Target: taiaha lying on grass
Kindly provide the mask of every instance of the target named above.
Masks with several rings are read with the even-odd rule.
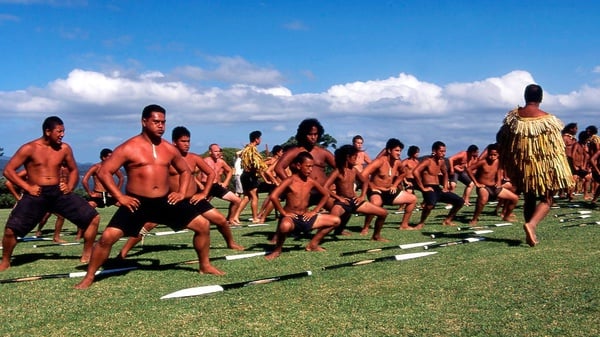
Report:
[[[323,270],[329,270],[334,269],[351,266],[356,266],[368,264],[376,262],[389,261],[395,260],[396,261],[401,261],[405,260],[418,258],[430,255],[437,253],[438,252],[420,252],[418,253],[410,253],[383,257],[372,259],[358,261],[338,264],[322,267]]]
[[[421,247],[435,243],[435,241],[428,241],[430,242],[425,242],[406,244],[390,246],[383,247],[363,250],[353,251],[347,252],[343,252],[339,255],[344,256],[353,255],[365,253],[370,253],[384,251],[382,250],[396,249],[400,248],[401,249],[408,249],[412,248]]]
[[[510,226],[513,224],[511,223],[500,223],[496,224],[487,225],[477,226],[461,227],[457,227],[458,232],[459,231],[468,230],[476,230],[490,228],[499,227]]]
[[[600,225],[600,221],[596,221],[596,222],[583,223],[579,224],[566,225],[560,226],[564,228],[577,227],[583,227],[596,225]]]
[[[562,217],[574,215],[585,215],[590,214],[593,212],[590,210],[582,210],[580,211],[568,213],[559,214],[555,214],[554,217]]]
[[[51,241],[52,239],[53,238],[48,238],[33,236],[29,237],[25,237],[17,238],[17,242],[22,242],[39,241]]]
[[[0,280],[0,284],[7,283],[13,283],[20,282],[33,281],[42,279],[65,278],[77,278],[84,277],[86,274],[85,270],[82,272],[63,273],[55,274],[49,274],[34,276],[17,278]],[[98,276],[112,274],[122,273],[139,268],[137,267],[125,267],[123,268],[106,269],[101,271],[97,271],[95,275]]]
[[[267,255],[270,252],[266,251],[262,251],[260,252],[256,252],[241,254],[228,255],[216,257],[211,257],[209,261],[213,261],[224,260],[229,261],[249,258]],[[184,264],[194,264],[200,262],[196,259],[190,260],[181,262],[169,263],[170,264],[161,265],[161,269],[162,268]]]
[[[442,243],[438,243],[422,247],[426,250],[434,248],[445,247],[457,245],[462,244],[477,242],[485,240],[485,238],[483,237],[469,237],[471,238],[466,238],[461,240],[453,241]]]
[[[581,219],[590,218],[591,216],[592,215],[583,214],[585,215],[581,215],[571,218],[559,219],[559,222],[566,222],[579,221]]]
[[[245,281],[221,285],[213,285],[196,287],[184,289],[170,293],[161,297],[161,299],[165,299],[187,297],[203,295],[234,289],[241,288],[254,285],[263,284],[280,281],[304,277],[312,275],[312,271],[303,271],[305,272],[284,275],[276,276],[249,281]]]
[[[79,245],[82,243],[78,242],[68,242],[64,243],[54,243],[44,244],[34,245],[31,247],[35,248],[38,248],[56,246],[68,246]]]

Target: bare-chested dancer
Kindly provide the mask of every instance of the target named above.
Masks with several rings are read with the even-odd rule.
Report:
[[[313,158],[314,165],[310,177],[323,186],[327,182],[327,177],[325,169],[328,165],[332,168],[335,168],[335,160],[333,154],[318,144],[324,133],[324,128],[317,119],[311,118],[303,120],[299,125],[295,137],[298,147],[288,149],[279,160],[275,168],[276,175],[281,178],[288,176],[286,169],[298,154],[305,151],[310,153]],[[320,194],[315,190],[311,199],[311,205],[315,205],[320,199]],[[324,207],[328,209],[332,206],[332,202],[328,202]]]
[[[111,156],[113,151],[107,148],[103,148],[100,153],[100,157],[101,161],[91,166],[85,174],[82,180],[82,185],[89,197],[89,202],[92,207],[97,207],[102,208],[111,206],[116,204],[116,199],[108,193],[106,189],[97,176],[97,172],[103,162]],[[124,182],[124,177],[121,171],[117,170],[114,175],[117,179],[117,187],[120,191]],[[90,186],[89,181],[92,178],[93,186],[93,191]]]
[[[344,229],[352,214],[360,213],[377,217],[375,228],[381,228],[382,227],[388,214],[387,210],[370,202],[365,198],[369,183],[368,179],[362,176],[356,166],[358,154],[358,149],[351,145],[344,145],[336,150],[334,154],[336,162],[336,169],[330,175],[324,187],[329,190],[331,185],[335,185],[335,192],[331,191],[331,196],[336,200],[330,214],[341,217],[341,225],[337,227],[334,232],[335,235],[351,235]],[[354,185],[358,180],[360,183],[360,195],[357,195]]]
[[[432,155],[421,162],[413,171],[414,177],[418,187],[422,192],[424,200],[424,207],[421,214],[421,219],[416,228],[422,228],[425,224],[427,218],[438,201],[449,203],[452,207],[443,222],[443,225],[453,226],[453,218],[462,207],[464,203],[464,199],[454,193],[448,191],[448,170],[444,159],[446,152],[446,147],[444,143],[440,141],[435,141],[432,146]],[[440,188],[440,175],[442,179]]]
[[[22,145],[6,164],[3,174],[11,182],[23,190],[23,196],[12,210],[7,221],[2,242],[3,247],[2,260],[0,264],[0,271],[8,269],[13,251],[17,243],[17,237],[23,237],[36,226],[47,212],[56,213],[66,218],[84,231],[84,244],[83,251],[80,261],[86,264],[90,258],[100,219],[99,214],[81,197],[73,193],[78,181],[78,171],[71,147],[62,141],[65,133],[64,122],[58,117],[52,116],[45,119],[42,126],[43,135],[39,138]],[[60,175],[61,164],[67,168],[69,176],[67,180],[61,182]],[[26,180],[17,173],[17,169],[23,165],[27,171]]]
[[[512,212],[516,206],[518,201],[518,195],[506,188],[502,186],[503,171],[500,169],[499,154],[497,144],[489,144],[486,150],[486,157],[469,166],[468,174],[477,189],[477,202],[473,217],[469,224],[475,226],[484,207],[489,200],[504,199],[503,221],[512,221],[514,216]]]
[[[204,161],[202,157],[189,151],[190,149],[191,132],[186,128],[182,126],[177,126],[172,131],[172,138],[173,144],[177,149],[184,159],[192,172],[199,170],[199,173],[205,176],[207,180],[202,185],[194,176],[185,194],[185,198],[190,200],[201,214],[205,218],[211,223],[215,224],[218,230],[224,238],[228,248],[236,250],[244,250],[244,247],[236,243],[233,236],[227,220],[222,214],[207,201],[207,194],[212,190],[215,183],[210,183],[216,180],[216,172]],[[157,226],[157,223],[148,222],[143,227],[140,233],[137,237],[130,237],[120,251],[119,257],[124,259],[132,248],[141,241],[146,234]],[[177,191],[179,188],[179,174],[172,166],[169,170],[169,177],[170,191]],[[201,184],[204,189],[198,189]]]
[[[448,158],[449,172],[450,192],[455,192],[457,181],[462,182],[465,186],[463,193],[463,198],[465,202],[465,206],[470,206],[470,195],[474,187],[474,185],[470,178],[469,173],[468,175],[469,166],[477,161],[479,156],[479,148],[473,144],[468,147],[466,151],[461,151]]]
[[[389,205],[405,205],[405,211],[399,229],[409,230],[415,228],[409,225],[409,221],[417,202],[417,197],[413,194],[402,190],[398,187],[404,178],[404,174],[400,169],[401,167],[400,154],[404,146],[397,138],[392,138],[387,141],[384,151],[361,172],[363,178],[369,180],[368,196],[371,203],[378,206]],[[384,223],[376,224],[372,237],[373,240],[382,241],[387,241],[381,237],[381,231]],[[361,235],[367,235],[373,215],[372,215],[366,215]]]
[[[132,237],[137,235],[145,223],[150,222],[166,224],[174,230],[189,229],[194,232],[193,244],[199,259],[199,272],[220,275],[225,273],[211,265],[209,258],[210,236],[210,224],[194,206],[199,200],[184,200],[193,175],[186,162],[176,148],[161,138],[165,131],[166,119],[166,110],[159,105],[149,105],[143,109],[141,121],[142,133],[126,141],[115,149],[111,157],[106,160],[97,172],[99,178],[106,188],[118,201],[121,205],[110,221],[93,251],[86,275],[76,288],[84,289],[93,284],[95,273],[107,259],[114,244],[124,235]],[[113,174],[123,166],[127,174],[126,194],[122,193],[117,187],[113,179]],[[179,173],[178,187],[177,191],[170,191],[169,176],[170,166]]]
[[[289,233],[294,232],[299,234],[309,232],[314,229],[318,230],[305,249],[309,251],[322,251],[326,250],[319,245],[320,241],[332,230],[340,224],[340,218],[330,214],[318,214],[329,198],[329,192],[319,183],[310,177],[313,166],[312,156],[306,150],[297,155],[289,166],[293,173],[282,182],[269,196],[275,207],[281,215],[277,230],[275,249],[264,257],[269,260],[274,259],[280,255],[286,238]],[[321,199],[313,209],[309,211],[309,201],[311,193],[315,189],[321,193]],[[279,197],[284,195],[286,200],[285,207],[281,205]]]
[[[240,208],[241,199],[233,192],[227,188],[233,176],[234,171],[223,158],[223,149],[217,144],[214,143],[209,146],[209,156],[202,159],[216,173],[214,182],[209,192],[209,197],[216,197],[220,199],[228,201],[229,205],[227,219],[231,225],[239,225],[241,221],[237,217],[239,206]],[[201,176],[201,182],[204,186],[206,184],[207,174],[202,173]]]

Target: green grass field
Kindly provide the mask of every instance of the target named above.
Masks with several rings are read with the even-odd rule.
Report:
[[[327,252],[304,252],[305,239],[288,238],[283,256],[272,262],[260,257],[229,261],[215,261],[214,265],[228,273],[224,276],[198,275],[196,264],[176,264],[196,258],[191,243],[191,233],[146,237],[144,244],[131,251],[130,263],[139,266],[137,270],[100,279],[86,291],[72,289],[79,279],[67,278],[0,284],[1,336],[384,336],[600,336],[600,272],[598,238],[600,225],[568,227],[562,226],[600,221],[600,213],[594,209],[591,218],[561,224],[553,215],[585,210],[587,203],[580,202],[581,208],[570,208],[565,201],[558,201],[561,208],[553,210],[538,229],[539,245],[531,249],[525,244],[520,204],[515,212],[519,220],[511,226],[494,228],[485,241],[435,249],[437,254],[413,260],[380,262],[331,270],[321,270],[324,266],[413,252],[423,252],[423,247],[407,250],[395,249],[349,256],[339,256],[343,252],[434,240],[438,242],[454,241],[464,237],[456,228],[440,226],[446,211],[441,204],[431,215],[423,231],[398,231],[400,217],[391,210],[382,234],[392,242],[378,243],[358,234],[364,217],[353,217],[349,225],[352,236],[326,239],[323,245]],[[37,242],[22,242],[15,249],[12,268],[0,274],[1,279],[48,274],[84,271],[85,267],[78,263],[81,246],[32,248]],[[225,284],[299,272],[311,269],[313,276],[265,284],[260,284],[209,295],[177,299],[161,300],[161,296],[180,289],[205,285]],[[234,229],[234,237],[251,252],[268,250],[267,236],[275,230],[275,219],[270,217],[269,226]],[[211,257],[238,254],[226,248],[218,231],[212,230]],[[502,223],[501,219],[491,214],[493,207],[487,206],[479,225]],[[473,212],[473,205],[460,211],[456,223],[465,227]],[[74,226],[67,222],[63,231],[65,240],[74,240]],[[101,211],[101,230],[106,225],[115,208]],[[5,223],[9,210],[0,210],[0,222]],[[122,240],[113,247],[112,257],[122,245]],[[215,205],[225,212],[225,205],[218,200]],[[45,235],[51,237],[52,218]],[[420,216],[417,211],[412,219],[415,224]],[[161,226],[154,232],[170,230]]]

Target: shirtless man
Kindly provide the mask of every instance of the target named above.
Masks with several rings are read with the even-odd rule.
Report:
[[[415,194],[414,193],[416,186],[414,178],[413,170],[419,163],[420,148],[413,145],[408,148],[407,154],[407,158],[401,161],[401,170],[404,174],[404,178],[402,183],[405,191]]]
[[[299,234],[309,232],[314,229],[318,230],[305,249],[309,251],[324,251],[325,249],[319,246],[320,241],[332,230],[340,224],[340,218],[330,214],[318,214],[329,198],[329,191],[320,184],[310,177],[313,166],[312,156],[308,152],[304,151],[298,154],[290,164],[290,168],[293,172],[291,176],[285,179],[269,196],[275,207],[281,215],[277,230],[275,249],[264,257],[269,260],[274,259],[280,255],[286,238],[289,233],[294,232]],[[321,199],[313,209],[309,210],[309,200],[314,189],[318,190],[321,195]],[[281,204],[279,198],[285,194],[285,208]]]
[[[199,272],[220,275],[225,273],[211,265],[209,258],[210,236],[210,224],[192,204],[201,201],[193,198],[189,201],[184,201],[192,176],[191,170],[177,149],[171,144],[162,139],[166,125],[165,109],[157,105],[149,105],[143,109],[141,121],[142,132],[126,141],[115,149],[111,157],[105,161],[96,174],[109,193],[115,197],[121,205],[108,224],[93,251],[86,275],[76,288],[81,289],[87,288],[93,283],[96,272],[108,258],[112,246],[124,235],[132,237],[138,234],[146,222],[163,223],[175,230],[187,228],[194,232],[193,244],[199,259]],[[115,172],[123,166],[127,174],[126,195],[119,190],[113,179]],[[169,171],[171,167],[179,173],[178,190],[170,191]]]
[[[208,191],[209,197],[216,197],[220,199],[228,201],[229,205],[227,219],[230,225],[239,225],[240,223],[239,218],[236,217],[241,200],[236,194],[227,188],[233,176],[234,171],[223,158],[223,153],[221,147],[217,144],[211,144],[209,147],[209,156],[202,159],[216,174],[215,179],[209,192]],[[207,174],[203,173],[201,176],[201,181],[204,186],[206,184]],[[224,175],[225,177],[222,181],[221,178]]]
[[[424,226],[427,218],[438,201],[449,203],[452,207],[444,221],[443,225],[453,226],[452,220],[457,213],[462,207],[464,203],[464,199],[454,193],[448,191],[448,170],[444,159],[446,151],[446,147],[444,143],[440,141],[435,141],[432,146],[432,155],[421,162],[413,171],[414,177],[418,187],[422,192],[424,200],[424,207],[421,214],[421,219],[416,228],[420,229]],[[440,185],[440,176],[442,177],[441,186]]]
[[[468,174],[477,189],[477,203],[472,220],[468,223],[471,225],[476,225],[482,212],[484,207],[489,200],[500,199],[504,199],[503,221],[514,221],[512,212],[516,206],[518,201],[518,195],[506,188],[502,186],[503,173],[500,167],[498,147],[497,144],[489,144],[486,150],[486,157],[469,166]]]
[[[466,206],[470,206],[470,195],[474,186],[473,182],[469,179],[468,169],[469,165],[473,164],[478,160],[479,150],[476,145],[470,145],[466,151],[461,151],[448,158],[449,169],[450,191],[454,192],[458,180],[466,186],[463,193],[463,198]]]
[[[365,166],[369,164],[372,160],[363,148],[364,143],[364,139],[361,135],[357,135],[352,138],[352,140],[353,146],[358,150],[357,154],[357,158],[355,166],[359,172],[362,172]]]
[[[104,161],[110,157],[113,151],[107,148],[103,148],[100,153],[100,157],[101,161],[91,166],[85,174],[82,180],[82,185],[89,197],[89,204],[95,208],[97,207],[101,208],[108,207],[116,204],[116,200],[113,196],[109,194],[104,186],[97,177],[97,172]],[[117,186],[120,191],[124,182],[124,177],[120,170],[114,172],[117,179]],[[93,182],[93,190],[90,188],[89,181],[91,178]]]
[[[400,184],[404,178],[404,174],[400,170],[401,165],[400,154],[404,146],[398,139],[392,138],[386,142],[385,151],[368,165],[361,173],[363,179],[370,180],[368,192],[369,201],[377,206],[390,205],[405,205],[405,211],[399,229],[407,230],[415,228],[409,225],[409,221],[417,202],[416,196],[399,188]],[[378,241],[388,241],[381,237],[381,231],[384,223],[376,223],[372,239]],[[373,215],[372,215],[366,215],[361,235],[367,235]]]
[[[335,235],[351,235],[344,229],[352,214],[358,213],[377,216],[375,228],[382,227],[388,214],[387,210],[379,206],[373,204],[366,200],[366,192],[368,189],[369,180],[363,177],[356,167],[356,163],[358,155],[358,150],[353,145],[344,145],[336,150],[334,154],[336,163],[336,169],[330,175],[324,187],[329,190],[332,198],[336,199],[330,213],[341,218],[341,225],[337,226],[334,232]],[[360,183],[360,195],[357,195],[354,185],[358,180]],[[331,184],[335,186],[335,193],[330,188]]]
[[[567,157],[570,158],[570,163],[575,181],[575,185],[569,192],[569,201],[571,201],[574,193],[578,191],[583,191],[584,195],[584,200],[591,200],[592,196],[588,194],[589,187],[591,179],[590,161],[590,156],[587,149],[587,143],[590,135],[584,131],[581,131],[578,136],[578,140],[571,148],[571,154],[567,153]]]
[[[64,224],[64,217],[57,215],[56,216],[55,228],[53,238],[53,242],[60,243],[66,243],[67,241],[61,239],[60,235]],[[22,192],[18,192],[14,184],[9,181],[10,180],[5,180],[5,186],[13,196],[17,202],[22,198],[23,194]],[[43,235],[42,230],[52,214],[53,213],[47,212],[40,221],[35,236],[40,237]],[[16,173],[25,180],[27,177],[27,170],[21,170]],[[61,182],[66,182],[66,178],[63,173],[64,172],[68,173],[61,165]]]
[[[226,218],[215,208],[207,201],[207,194],[212,191],[214,185],[213,181],[217,181],[216,177],[216,173],[206,162],[202,157],[189,151],[190,147],[191,134],[189,130],[181,125],[172,129],[172,138],[173,144],[182,156],[191,172],[196,172],[198,169],[200,174],[206,176],[206,180],[204,184],[200,184],[194,177],[185,192],[185,200],[190,200],[203,218],[207,219],[210,223],[214,223],[226,242],[228,248],[236,250],[244,250],[244,248],[235,242],[230,228]],[[155,223],[149,222],[145,224],[137,237],[130,237],[119,253],[119,257],[124,259],[132,248],[144,238],[142,237],[158,225]],[[169,191],[179,191],[179,173],[175,168],[169,167]],[[199,187],[201,185],[205,188],[201,190]]]
[[[32,230],[47,212],[56,213],[64,217],[85,231],[83,252],[80,261],[85,264],[89,261],[96,235],[100,219],[99,215],[84,199],[73,193],[78,181],[78,171],[71,147],[62,141],[65,131],[64,122],[58,117],[52,116],[45,119],[42,127],[43,135],[39,138],[22,145],[6,164],[3,174],[12,183],[23,190],[23,196],[12,210],[7,221],[2,242],[3,247],[2,260],[0,264],[0,271],[8,269],[13,251],[17,243],[17,237],[22,237]],[[62,164],[68,169],[69,176],[66,182],[60,182],[60,170]],[[26,180],[17,173],[17,169],[22,166],[26,168],[27,176]]]
[[[324,128],[317,119],[310,118],[304,120],[299,124],[295,138],[297,142],[297,147],[288,149],[279,160],[275,167],[275,171],[278,177],[287,177],[286,168],[288,168],[293,159],[301,152],[306,151],[310,153],[313,159],[313,166],[310,177],[316,181],[322,186],[326,183],[327,177],[325,169],[328,164],[331,168],[335,168],[335,160],[332,153],[318,145],[324,133]],[[320,199],[321,195],[315,190],[311,199],[310,205],[315,205]],[[332,206],[332,202],[325,205],[325,208],[328,209]]]

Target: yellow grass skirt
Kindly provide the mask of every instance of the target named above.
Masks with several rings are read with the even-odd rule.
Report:
[[[573,176],[567,161],[564,142],[561,133],[563,125],[559,119],[552,115],[537,117],[524,117],[518,116],[518,108],[509,112],[504,119],[503,125],[498,133],[497,138],[499,145],[501,163],[512,183],[518,190],[527,193],[535,193],[539,195],[545,195],[548,191],[553,192],[573,186],[574,182]]]

